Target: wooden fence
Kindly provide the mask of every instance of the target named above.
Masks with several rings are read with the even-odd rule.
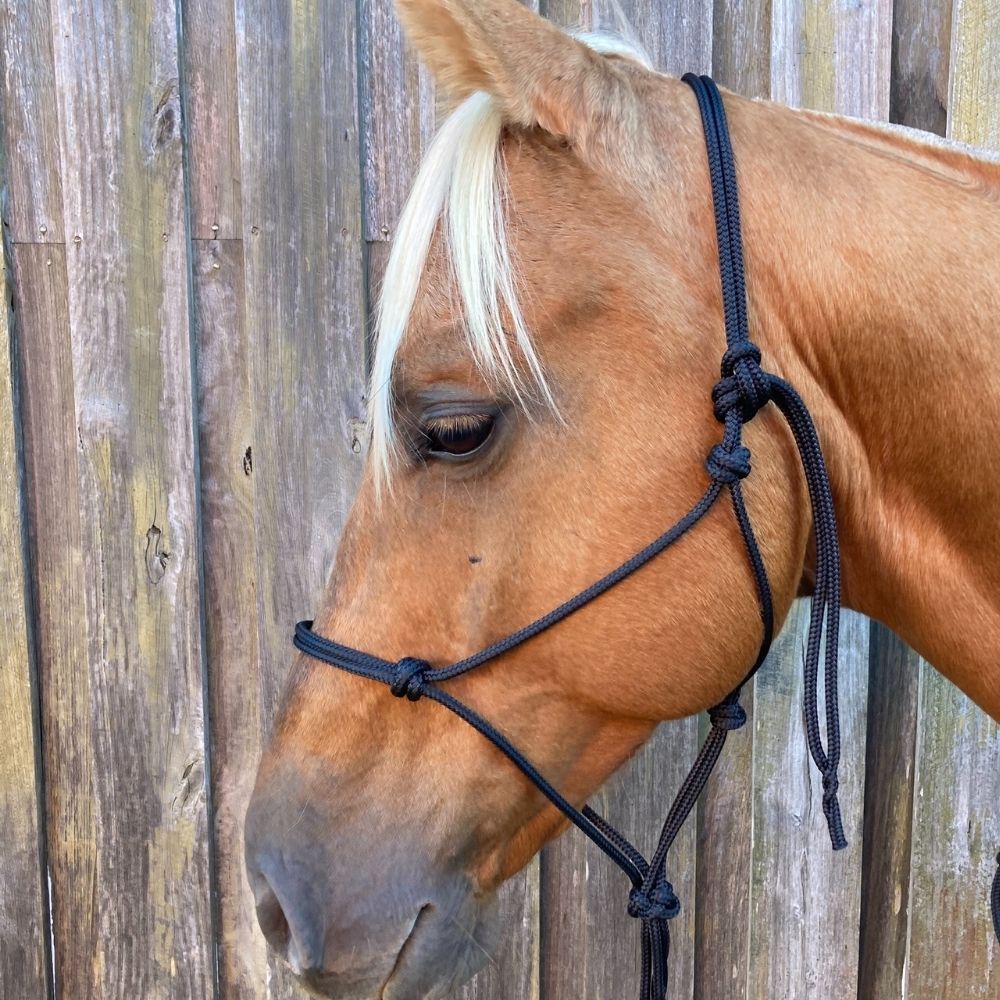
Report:
[[[317,601],[360,470],[366,318],[408,182],[434,122],[431,86],[402,48],[389,0],[6,0],[0,7],[2,209],[5,261],[0,329],[0,875],[0,994],[5,998],[287,998],[303,996],[256,931],[240,852],[242,809],[290,656],[290,626]],[[680,843],[674,864],[685,911],[676,928],[672,998],[695,1000],[968,1000],[1000,996],[1000,947],[992,940],[985,898],[1000,834],[999,729],[889,634],[854,616],[846,624],[844,803],[852,849],[830,854],[801,734],[800,614],[790,623],[752,693],[752,726],[731,742],[721,774]],[[743,94],[908,124],[1000,148],[1000,4],[995,0],[715,0],[622,0],[625,12],[660,68],[708,71]],[[569,836],[547,851],[506,894],[507,940],[494,965],[461,995],[482,1000],[620,1000],[634,995],[634,928],[623,912],[621,879],[578,837]],[[694,754],[700,722],[669,725],[598,803],[646,843]],[[547,0],[542,12],[567,25],[605,15],[609,0]]]

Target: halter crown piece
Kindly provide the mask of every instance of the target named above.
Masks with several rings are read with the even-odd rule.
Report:
[[[816,577],[804,663],[805,728],[809,751],[822,776],[823,806],[834,850],[847,847],[837,794],[840,747],[837,674],[840,601],[840,559],[835,513],[827,472],[815,427],[803,400],[785,380],[760,368],[761,352],[749,339],[741,230],[735,166],[722,98],[711,78],[689,74],[683,78],[696,95],[705,130],[718,241],[727,348],[722,359],[721,378],[712,391],[714,414],[725,430],[705,462],[711,482],[702,497],[678,522],[616,569],[541,618],[459,662],[436,669],[424,660],[409,657],[394,663],[323,638],[312,630],[312,621],[297,624],[293,644],[305,654],[350,673],[387,684],[394,696],[415,702],[425,697],[443,706],[480,732],[623,871],[631,882],[627,912],[641,922],[642,964],[640,1000],[664,1000],[668,987],[669,922],[680,913],[680,904],[665,870],[668,852],[705,786],[731,730],[744,726],[747,717],[739,702],[742,687],[764,661],[773,637],[773,605],[768,577],[744,501],[741,482],[751,473],[751,454],[742,441],[743,425],[771,402],[785,417],[797,444],[811,501],[815,535]],[[712,728],[670,809],[657,846],[649,861],[591,807],[574,807],[496,727],[453,697],[440,685],[514,649],[575,613],[648,563],[681,538],[705,516],[724,492],[728,492],[756,581],[763,631],[760,651],[741,686],[709,712]],[[818,678],[821,654],[824,658],[826,748],[821,737],[818,704]],[[993,892],[993,916],[1000,936],[1000,874]]]

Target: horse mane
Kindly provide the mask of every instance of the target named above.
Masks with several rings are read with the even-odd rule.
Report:
[[[471,355],[484,377],[522,402],[528,393],[536,393],[554,410],[555,403],[518,303],[518,280],[506,233],[506,180],[500,146],[504,124],[498,103],[486,93],[476,93],[463,102],[446,120],[429,147],[409,195],[394,236],[376,315],[374,352],[369,389],[369,429],[376,485],[388,483],[399,440],[394,420],[393,373],[398,353],[405,338],[435,233],[441,233],[462,314],[464,330]],[[597,52],[633,59],[649,69],[651,62],[639,46],[618,36],[601,33],[582,33],[575,36]]]

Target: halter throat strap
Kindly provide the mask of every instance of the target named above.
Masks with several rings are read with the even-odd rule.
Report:
[[[747,717],[739,703],[741,686],[709,712],[712,727],[670,810],[655,850],[649,860],[599,814],[587,806],[578,809],[560,793],[500,730],[446,691],[442,684],[510,651],[573,615],[674,545],[706,515],[723,493],[728,493],[755,579],[760,607],[762,638],[759,654],[745,677],[750,678],[763,662],[773,638],[774,614],[769,580],[744,500],[742,482],[751,472],[751,454],[742,441],[743,427],[763,407],[773,402],[789,424],[799,451],[812,506],[816,549],[816,580],[804,666],[805,723],[808,748],[822,776],[824,809],[834,850],[846,846],[837,793],[840,744],[837,686],[840,561],[834,505],[818,436],[805,404],[788,382],[761,368],[761,352],[749,339],[742,239],[735,163],[721,95],[711,78],[689,74],[683,79],[694,90],[704,126],[716,224],[727,346],[712,397],[714,414],[723,427],[722,438],[705,460],[709,482],[702,496],[678,522],[610,573],[547,614],[461,661],[436,669],[425,660],[409,657],[394,663],[321,637],[308,621],[297,624],[293,644],[306,655],[358,676],[386,684],[397,698],[435,701],[481,733],[521,771],[530,782],[622,870],[631,882],[627,911],[642,924],[642,969],[640,1000],[664,1000],[668,988],[669,922],[680,913],[680,904],[665,871],[668,853],[715,767],[730,731],[744,726]],[[819,668],[822,657],[826,714],[826,747],[821,736],[818,705]]]

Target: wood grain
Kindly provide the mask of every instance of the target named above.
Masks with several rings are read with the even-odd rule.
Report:
[[[249,346],[245,334],[243,241],[195,241],[193,266],[198,366],[199,427],[206,631],[212,728],[212,778],[218,912],[218,954],[220,995],[224,998],[248,998],[263,995],[267,976],[266,944],[258,928],[243,859],[243,822],[261,749],[261,699],[259,671],[255,550],[253,420],[249,377]]]
[[[697,0],[666,0],[654,3],[647,0],[541,0],[541,13],[567,28],[615,32],[639,43],[656,68],[679,76],[688,71],[706,73],[712,70],[712,8]]]
[[[947,126],[947,116],[953,0],[895,0],[894,8],[891,89],[891,121],[943,135]]]
[[[748,97],[768,98],[771,87],[771,4],[766,0],[716,0],[714,10],[713,55],[713,74],[718,83]]]
[[[75,394],[67,285],[66,253],[62,244],[43,246],[22,244],[14,248],[14,271],[18,308],[18,342],[32,587],[38,669],[43,703],[44,765],[55,962],[62,996],[92,996],[93,972],[91,957],[100,950],[98,918],[98,821],[92,796],[81,791],[80,784],[96,774],[90,716],[92,676],[88,661]]]
[[[993,934],[987,903],[1000,837],[1000,770],[1000,727],[941,676],[924,666],[921,677],[910,894],[911,921],[906,982],[909,997],[934,996],[949,1000],[995,997],[1000,993],[1000,945]],[[995,98],[1000,89],[1000,11],[995,3],[956,0],[952,30],[948,132],[953,138],[1000,150],[1000,115]]]
[[[141,0],[128,6],[93,0],[83,4],[53,4],[53,34],[64,178],[65,226],[73,235],[67,257],[69,323],[75,404],[83,594],[86,614],[85,655],[58,669],[90,672],[89,699],[69,705],[62,723],[89,734],[89,769],[61,768],[58,795],[92,803],[94,879],[57,884],[56,935],[61,956],[60,989],[66,996],[128,997],[157,995],[202,998],[214,989],[213,953],[203,944],[212,939],[204,751],[203,675],[188,274],[177,50],[177,12],[171,0]],[[76,919],[59,923],[73,909],[89,913],[95,929],[75,939]],[[51,825],[54,850],[70,855],[80,845],[55,841],[64,831]],[[42,488],[61,491],[65,484],[49,479]]]
[[[5,458],[0,464],[0,635],[4,636],[0,646],[0,823],[4,832],[4,856],[0,871],[0,994],[9,997],[42,998],[48,994],[49,948],[47,901],[44,893],[45,875],[39,743],[40,736],[36,706],[37,678],[29,641],[30,603],[23,524],[19,421],[11,326],[11,297],[5,260],[0,259],[0,454]]]
[[[364,312],[355,4],[312,5],[295,0],[248,0],[237,7],[237,43],[245,272],[244,324],[253,426],[254,537],[261,725],[268,730],[292,657],[291,636],[294,623],[319,607],[347,509],[357,488],[361,465],[359,428],[363,416]],[[268,997],[305,996],[283,964],[272,959],[266,983]]]
[[[808,617],[808,603],[797,604],[756,682],[754,742],[754,823],[749,984],[747,996],[789,1000],[847,1000],[857,995],[858,942],[856,934],[831,933],[831,928],[858,928],[860,906],[862,810],[864,783],[865,709],[868,645],[868,621],[849,614],[841,628],[841,719],[844,751],[840,771],[840,797],[849,849],[832,853],[821,805],[822,787],[806,748],[801,717],[803,636]]]
[[[872,1000],[893,1000],[905,995],[906,957],[912,901],[910,897],[910,867],[916,746],[919,708],[918,687],[921,668],[920,658],[885,627],[872,622],[870,658],[867,749],[866,755],[859,995]]]
[[[1000,727],[941,675],[929,668],[922,670],[921,681],[910,889],[911,917],[905,996],[918,1000],[928,996],[950,1000],[984,1000],[1000,995],[1000,946],[993,932],[988,903],[1000,838],[1000,770]]]
[[[914,902],[910,897],[913,804],[919,707],[919,678],[924,666],[919,657],[883,626],[872,623],[865,797],[859,995],[877,1000],[891,1000],[906,995],[910,914]],[[898,0],[894,4],[890,117],[894,122],[943,134],[947,96],[952,0]]]
[[[0,64],[3,68],[0,97],[4,115],[0,115],[0,158],[6,159],[6,181],[9,196],[0,200],[0,206],[8,237],[15,242],[63,241],[63,212],[61,182],[58,113],[49,4],[30,0],[8,0],[0,8]]]
[[[267,977],[267,946],[258,927],[243,858],[243,823],[262,743],[260,665],[258,647],[253,472],[253,422],[245,315],[244,255],[235,6],[221,0],[201,0],[183,3],[183,66],[191,215],[190,229],[196,347],[205,629],[211,730],[211,801],[217,931],[218,988],[221,999],[265,996]]]
[[[889,110],[893,0],[871,0],[854,3],[832,3],[827,0],[772,0],[772,98],[783,103],[867,118],[887,119]]]
[[[1000,10],[994,0],[955,0],[950,71],[948,133],[952,138],[986,148],[1000,151],[1000,110],[997,99],[1000,89]]]
[[[236,73],[235,10],[231,0],[181,0],[186,144],[190,201],[190,236],[194,239],[232,240],[242,236],[240,144]]]
[[[778,669],[762,671],[755,692],[755,744],[754,839],[749,996],[837,998],[857,995],[859,948],[857,935],[830,935],[829,927],[858,927],[860,916],[868,658],[868,623],[855,615],[845,615],[841,631],[841,717],[844,751],[841,768],[841,800],[850,849],[833,855],[820,808],[820,786],[805,747],[801,724],[802,687],[801,657],[806,611],[797,609],[769,663]],[[886,118],[889,108],[892,3],[888,1],[847,5],[776,0],[772,4],[771,97],[782,102],[871,118]]]
[[[415,55],[406,44],[391,0],[361,0],[359,107],[363,149],[364,239],[369,242],[390,241],[420,160],[423,143],[433,118],[433,106],[428,107],[422,100],[419,69]]]

